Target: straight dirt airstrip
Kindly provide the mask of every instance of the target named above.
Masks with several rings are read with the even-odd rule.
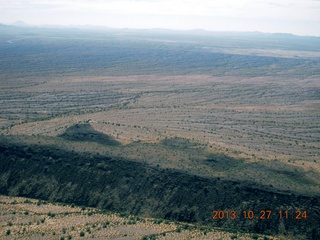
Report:
[[[174,155],[170,153],[164,154],[166,150],[156,150],[150,145],[144,146],[138,151],[129,151],[133,142],[156,144],[166,139],[177,138],[186,139],[194,143],[207,154],[218,153],[252,162],[270,162],[271,165],[280,167],[280,171],[290,171],[306,174],[306,178],[315,184],[309,187],[311,192],[319,191],[319,183],[320,131],[318,122],[320,117],[319,82],[317,78],[308,78],[304,79],[268,77],[243,78],[237,77],[215,77],[207,75],[160,76],[144,75],[145,76],[95,77],[89,76],[75,77],[20,79],[6,84],[0,94],[2,114],[2,135],[27,135],[36,141],[47,136],[59,136],[70,126],[80,123],[89,123],[96,130],[113,137],[128,148],[102,149],[98,144],[88,147],[93,151],[107,152],[121,156],[125,154],[137,159],[145,159],[147,155],[150,162],[157,156],[162,159],[162,163],[170,160],[191,159],[198,154],[179,151]],[[258,174],[251,170],[252,178],[260,178]],[[180,168],[189,164],[185,162],[175,166]],[[288,169],[280,164],[276,162],[285,163]],[[230,175],[241,174],[233,171]]]

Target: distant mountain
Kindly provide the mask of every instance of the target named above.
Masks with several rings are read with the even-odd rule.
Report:
[[[22,27],[27,27],[32,26],[28,24],[23,21],[20,20],[15,22],[11,25],[15,26]]]
[[[127,28],[114,28],[106,26],[100,25],[56,25],[52,24],[34,25],[29,24],[21,20],[18,20],[11,24],[1,24],[0,22],[0,27],[8,27],[12,26],[17,27],[40,28],[61,29],[74,29],[97,30],[101,30],[124,31],[127,33],[146,33],[169,34],[177,34],[196,35],[212,37],[213,36],[217,37],[224,36],[222,37],[241,38],[248,38],[263,39],[267,38],[282,39],[289,39],[293,38],[297,39],[302,37],[306,38],[319,40],[320,36],[304,36],[296,35],[289,33],[271,33],[255,31],[213,31],[202,29],[181,30],[177,30],[164,28],[147,28],[143,29]]]
[[[8,28],[10,26],[2,23],[1,23],[0,24],[0,28]]]

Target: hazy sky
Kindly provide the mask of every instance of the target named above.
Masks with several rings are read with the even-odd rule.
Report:
[[[301,35],[313,35],[320,36],[320,0],[0,0],[0,22],[7,24],[20,20],[24,21],[29,24],[41,25],[44,24],[67,25],[100,25],[112,27],[129,28],[158,28],[181,29],[199,29],[225,31],[249,31],[278,32],[291,33]]]

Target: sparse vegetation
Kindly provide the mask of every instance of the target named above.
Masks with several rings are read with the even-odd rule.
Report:
[[[130,237],[137,233],[128,230],[137,226],[140,239],[181,239],[192,234],[214,240],[214,230],[207,227],[212,225],[231,229],[230,234],[220,232],[216,238],[243,239],[235,229],[240,226],[249,232],[285,232],[290,235],[299,232],[305,237],[320,238],[319,230],[313,227],[319,222],[319,216],[310,215],[307,222],[288,220],[285,226],[279,226],[275,219],[263,222],[254,220],[246,222],[228,221],[211,222],[210,213],[215,206],[238,210],[271,208],[276,213],[279,208],[286,209],[304,208],[313,213],[318,211],[320,188],[319,95],[320,57],[318,38],[252,33],[223,34],[209,33],[196,34],[155,32],[155,36],[146,31],[132,32],[116,30],[89,30],[15,28],[0,25],[0,111],[0,193],[18,196],[38,197],[42,200],[10,199],[10,217],[3,221],[2,234],[13,238],[19,235],[42,237],[52,236],[56,239],[98,238],[107,233],[120,231],[112,237]],[[98,206],[122,212],[113,218],[91,207]],[[132,213],[141,213],[158,218],[152,220],[134,217]],[[67,202],[64,207],[43,200]],[[246,238],[261,239],[262,235],[248,234]],[[194,223],[205,225],[202,230],[195,230]],[[17,220],[21,215],[25,220],[19,226]],[[188,223],[173,223],[174,219]],[[121,232],[121,227],[129,231]]]
[[[54,239],[72,239],[87,238],[92,236],[109,239],[127,236],[135,236],[139,239],[170,239],[173,237],[179,239],[186,239],[191,237],[197,240],[203,239],[203,230],[198,227],[183,223],[178,222],[174,223],[164,222],[158,223],[158,219],[145,219],[141,217],[130,216],[131,221],[138,220],[130,225],[125,224],[129,220],[125,217],[120,217],[120,214],[109,212],[102,213],[100,209],[89,208],[89,210],[97,213],[88,219],[87,216],[83,215],[80,207],[73,208],[69,205],[52,203],[45,206],[37,204],[37,200],[33,199],[16,198],[17,204],[10,203],[13,197],[0,196],[0,200],[4,202],[0,212],[2,216],[13,218],[11,228],[15,229],[24,225],[26,220],[33,219],[32,226],[35,220],[29,215],[22,219],[12,214],[12,207],[21,213],[26,209],[32,208],[36,212],[39,219],[47,216],[47,207],[56,215],[48,219],[39,227],[39,231],[23,228],[23,231],[14,231],[5,228],[8,226],[0,226],[0,230],[7,236],[14,238],[32,239],[37,236],[41,231],[41,236],[50,239],[52,235]],[[203,227],[209,239],[225,239],[232,238],[232,233],[212,228]],[[252,234],[243,234],[241,239],[247,240],[251,239]],[[69,215],[58,215],[63,212],[69,212]],[[105,223],[109,229],[101,228]],[[28,204],[24,203],[25,200],[31,201]],[[61,229],[61,224],[67,225]],[[278,240],[277,236],[271,239]]]

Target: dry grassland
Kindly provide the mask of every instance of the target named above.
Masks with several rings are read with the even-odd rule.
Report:
[[[163,76],[145,76],[99,77],[73,77],[46,79],[28,79],[24,85],[6,89],[2,94],[3,123],[11,120],[12,126],[3,126],[1,134],[14,136],[25,135],[21,138],[36,143],[61,145],[72,150],[95,152],[145,162],[165,168],[174,168],[201,175],[225,177],[229,179],[246,179],[263,184],[267,183],[283,190],[305,191],[316,193],[320,191],[320,141],[320,120],[319,79],[315,77],[302,79],[267,77],[244,78],[234,77],[215,77],[207,75]],[[123,144],[120,148],[105,146],[95,143],[89,144],[50,139],[46,136],[58,136],[71,126],[80,123],[90,123],[95,130],[111,136]],[[245,160],[246,166],[234,167],[222,172],[212,171],[212,167],[200,163],[211,153],[225,154],[233,158]],[[156,143],[175,137],[188,140],[196,144],[191,150],[179,149],[173,150]],[[283,180],[277,175],[278,171],[299,173],[304,172],[307,182],[312,183],[302,187],[295,179]],[[257,170],[260,163],[266,164],[267,172]],[[287,165],[277,164],[281,162]]]
[[[148,219],[131,216],[121,216],[118,214],[101,212],[101,210],[92,208],[80,208],[82,207],[50,203],[37,200],[17,197],[0,196],[0,239],[115,239],[122,240],[146,239],[154,237],[158,239],[231,239],[231,237],[244,240],[251,239],[253,235],[249,234],[231,233],[221,231],[221,230],[176,222],[177,223],[154,219]],[[262,240],[264,236],[254,235]],[[268,237],[268,239],[280,239],[276,237]],[[83,232],[84,236],[79,235]]]
[[[169,76],[165,77],[151,76],[69,78],[48,80],[39,85],[23,87],[10,91],[20,96],[12,96],[12,101],[7,100],[3,101],[7,108],[11,107],[11,115],[16,112],[16,118],[25,119],[27,123],[20,124],[2,130],[2,134],[19,134],[56,136],[62,133],[67,127],[80,122],[90,122],[95,129],[113,137],[125,144],[135,141],[156,142],[165,138],[178,137],[186,138],[205,145],[210,149],[220,149],[229,154],[235,154],[241,157],[257,159],[281,160],[306,164],[310,167],[319,169],[318,164],[314,164],[320,155],[319,134],[320,101],[317,97],[316,90],[319,86],[319,79],[314,78],[306,79],[292,79],[264,77],[245,79],[233,77],[214,77],[203,75],[193,76]],[[50,120],[41,121],[41,116],[49,113],[54,116]],[[30,120],[29,116],[34,111],[38,119]],[[3,114],[3,125],[10,115]],[[18,94],[26,94],[30,97],[24,98]],[[62,118],[54,115],[62,113]],[[41,112],[41,107],[46,109]]]

